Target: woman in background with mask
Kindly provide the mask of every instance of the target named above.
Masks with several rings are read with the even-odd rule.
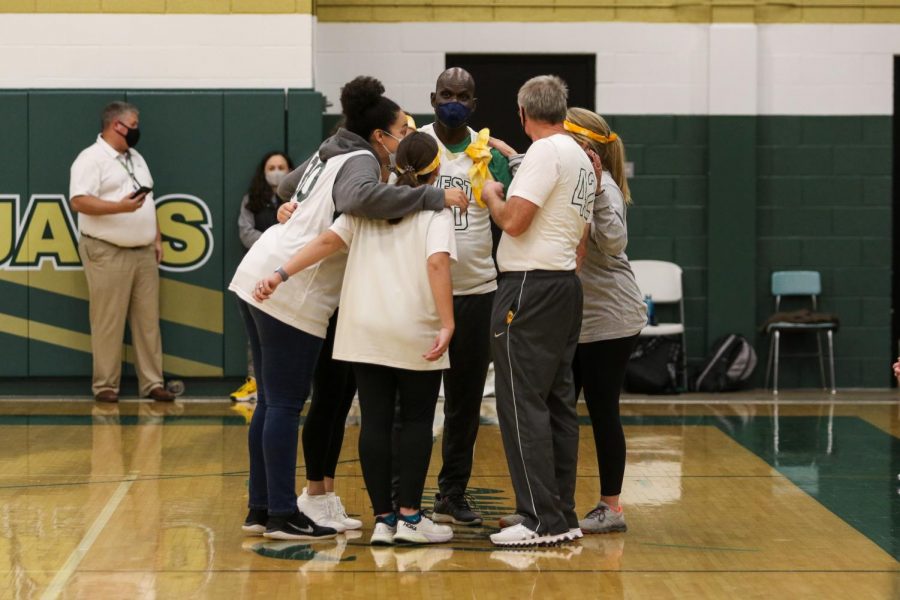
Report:
[[[242,199],[238,219],[238,235],[245,249],[249,250],[265,230],[277,223],[277,211],[282,202],[276,193],[278,186],[294,166],[289,156],[283,152],[271,151],[264,155],[256,169],[247,192]],[[230,395],[231,400],[239,402],[256,401],[257,387],[253,363],[248,346],[248,360],[247,377],[245,383]]]

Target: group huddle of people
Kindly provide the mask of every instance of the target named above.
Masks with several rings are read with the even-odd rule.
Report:
[[[621,139],[591,110],[567,107],[567,87],[557,76],[538,76],[523,84],[517,98],[522,127],[533,143],[524,155],[468,123],[477,105],[474,79],[465,69],[451,68],[441,74],[431,99],[436,121],[419,129],[373,77],[358,77],[341,88],[342,126],[295,170],[283,155],[265,157],[258,174],[263,192],[244,220],[253,239],[229,286],[239,299],[256,374],[258,400],[249,426],[249,500],[244,532],[276,539],[320,539],[363,526],[360,520],[349,517],[334,485],[347,414],[358,391],[361,415],[359,458],[375,521],[370,543],[374,545],[443,543],[452,539],[454,525],[481,525],[482,517],[467,499],[485,381],[490,363],[494,361],[497,413],[517,508],[490,538],[499,547],[559,544],[592,533],[626,531],[620,498],[625,462],[625,440],[619,417],[619,394],[627,360],[646,321],[645,307],[627,259],[626,205],[630,202]],[[579,429],[575,400],[583,390],[592,423],[601,478],[600,499],[580,521],[574,509]],[[445,415],[438,489],[431,512],[422,513],[422,496],[432,452],[432,424],[442,381]],[[295,479],[300,413],[311,390],[312,399],[302,432],[307,484],[298,498]],[[502,232],[495,251],[492,224]]]

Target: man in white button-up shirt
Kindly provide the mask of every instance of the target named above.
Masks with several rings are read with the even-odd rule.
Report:
[[[127,318],[131,330],[140,394],[158,401],[171,401],[175,397],[163,387],[161,339],[159,329],[159,281],[158,264],[162,254],[161,241],[152,194],[153,181],[144,158],[134,148],[140,136],[138,109],[127,102],[112,102],[102,112],[102,130],[95,143],[81,152],[71,167],[70,198],[72,208],[79,213],[79,251],[84,268],[90,296],[90,316],[93,362],[93,393],[97,401],[114,402],[118,400],[124,327]]]

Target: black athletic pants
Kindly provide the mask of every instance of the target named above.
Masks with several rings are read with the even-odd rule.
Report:
[[[542,535],[558,535],[578,526],[574,497],[576,478],[579,431],[572,368],[582,320],[583,294],[581,283],[574,271],[530,271],[501,273],[493,306],[491,346],[495,365],[497,409],[501,434],[516,500],[516,511],[525,517],[525,526]]]
[[[332,355],[338,314],[337,310],[330,320],[326,337],[319,358],[314,376],[312,398],[302,432],[302,443],[308,481],[322,481],[325,477],[334,478],[343,442],[346,419],[356,392],[356,386],[351,363],[333,359]]]
[[[626,442],[619,414],[619,400],[627,363],[638,339],[638,334],[630,337],[578,344],[573,367],[577,396],[583,387],[586,403],[591,419],[600,475],[600,493],[604,496],[615,496],[621,494],[626,458]]]
[[[474,448],[479,427],[481,406],[486,376],[491,359],[490,346],[490,319],[494,292],[483,294],[454,296],[454,317],[456,329],[449,347],[450,368],[443,371],[445,420],[442,441],[442,454],[443,464],[438,477],[439,490],[442,496],[462,495],[466,490],[472,472]]]
[[[364,479],[375,515],[392,512],[392,439],[395,417],[401,420],[401,428],[396,434],[398,438],[399,507],[419,508],[432,452],[432,424],[441,381],[441,371],[414,371],[363,363],[352,363],[359,391],[361,414],[361,426],[359,442],[359,453]]]

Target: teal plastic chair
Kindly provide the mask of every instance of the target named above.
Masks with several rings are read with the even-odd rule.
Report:
[[[809,323],[786,322],[774,322],[767,325],[766,331],[770,336],[770,348],[765,385],[767,389],[769,380],[774,365],[773,394],[778,394],[778,382],[780,355],[780,339],[782,333],[793,332],[816,333],[820,372],[823,389],[827,389],[822,344],[822,333],[826,334],[829,354],[830,390],[832,394],[836,394],[833,343],[833,334],[838,328],[837,322]],[[818,310],[818,297],[821,293],[821,279],[819,271],[778,271],[771,274],[771,292],[775,300],[775,313],[780,310],[782,296],[810,296],[812,311]]]

